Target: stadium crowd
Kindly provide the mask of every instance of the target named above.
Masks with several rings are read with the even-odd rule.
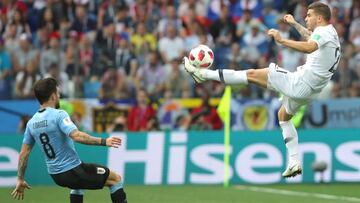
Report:
[[[148,100],[157,101],[162,98],[169,102],[173,98],[181,98],[202,97],[205,108],[193,111],[193,117],[202,112],[209,112],[207,101],[208,97],[218,97],[223,94],[224,85],[211,81],[196,86],[181,68],[181,59],[193,47],[199,44],[206,44],[215,51],[215,68],[243,69],[265,67],[271,62],[275,62],[286,69],[293,71],[304,62],[304,55],[287,48],[278,46],[266,34],[267,28],[276,28],[280,30],[283,37],[300,40],[299,33],[281,20],[285,13],[292,13],[296,20],[304,25],[307,5],[314,1],[302,0],[291,0],[287,1],[277,0],[1,0],[0,5],[0,99],[25,99],[34,98],[31,88],[35,81],[44,77],[54,77],[60,82],[61,94],[65,98],[134,99],[140,105]],[[342,56],[338,69],[331,82],[322,95],[323,98],[358,97],[360,93],[360,0],[322,0],[332,8],[332,22],[338,33],[342,44]],[[268,98],[276,95],[268,91],[250,85],[235,87],[234,95],[239,98]],[[221,129],[217,115],[212,115],[208,119],[211,126],[203,126],[200,128]],[[132,130],[150,129],[149,124],[138,122],[126,125]],[[129,112],[129,118],[140,113],[150,116],[156,114],[154,108],[138,113],[136,109]],[[180,115],[177,119],[180,128],[188,128],[190,120]]]

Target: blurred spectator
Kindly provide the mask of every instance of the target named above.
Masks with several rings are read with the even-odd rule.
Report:
[[[123,72],[116,70],[114,66],[113,65],[109,65],[108,69],[104,74],[101,79],[101,87],[99,91],[99,98],[104,99],[112,99],[110,98],[121,99],[130,98],[132,95],[132,86],[128,84],[126,76]]]
[[[182,107],[180,103],[173,99],[173,96],[171,91],[167,90],[164,95],[164,101],[158,109],[157,113],[157,117],[159,121],[161,130],[172,130],[175,126],[177,118],[181,115],[185,115],[188,114],[187,110],[186,110]]]
[[[69,95],[69,78],[67,74],[62,70],[60,69],[58,64],[57,63],[53,63],[49,65],[48,71],[44,76],[44,78],[46,78],[50,77],[56,79],[59,85],[59,86],[61,97],[63,97],[67,98]]]
[[[7,51],[11,54],[15,51],[14,50],[18,49],[19,45],[19,39],[17,38],[17,34],[16,27],[15,23],[11,23],[7,25],[4,35],[5,47]]]
[[[0,99],[9,99],[11,96],[11,68],[12,68],[10,55],[6,49],[4,47],[4,40],[1,36],[0,39]]]
[[[124,34],[123,35],[119,35],[118,40],[118,46],[116,50],[115,57],[115,65],[117,69],[122,71],[128,76],[135,79],[135,75],[137,70],[137,61],[136,57],[133,53],[130,48],[129,41],[129,36]]]
[[[152,117],[151,117],[147,124],[147,131],[159,131],[160,129],[159,121],[158,120],[156,116]]]
[[[233,14],[242,16],[245,10],[251,10],[255,18],[262,18],[263,10],[263,0],[240,0],[236,2],[236,5],[234,5]]]
[[[159,42],[159,51],[164,62],[167,63],[174,59],[179,59],[184,55],[184,51],[185,49],[183,40],[177,35],[177,31],[175,27],[171,25],[168,25],[167,28],[166,36],[160,39]]]
[[[197,16],[202,17],[206,17],[207,11],[207,9],[203,1],[204,0],[185,0],[181,2],[179,7],[178,10],[178,16],[181,17],[189,15],[189,13],[188,13],[190,9],[194,9]]]
[[[128,130],[127,127],[127,119],[125,115],[121,115],[117,117],[116,117],[112,124],[108,127],[107,131],[108,133],[113,132],[123,132]]]
[[[34,45],[33,47],[41,52],[41,54],[47,50],[49,46],[49,40],[50,34],[47,28],[45,27],[40,27],[36,32],[33,45]]]
[[[155,111],[149,102],[149,99],[145,90],[143,89],[139,89],[137,93],[137,98],[136,96],[137,103],[129,109],[129,111],[127,125],[129,131],[147,131],[149,127],[153,126],[148,123],[151,122],[154,124],[154,120],[153,119],[156,115]]]
[[[302,0],[297,3],[294,4],[296,4],[295,9],[293,15],[296,21],[300,24],[304,26],[306,25],[305,20],[305,19],[307,15],[307,9],[308,5],[307,1],[303,0]]]
[[[156,28],[153,26],[155,26],[154,22],[159,20],[160,12],[159,14],[158,8],[156,4],[157,3],[153,1],[143,0],[137,0],[137,1],[130,5],[130,12],[132,16],[133,21],[136,23],[144,23],[145,26],[148,31],[152,31]]]
[[[80,66],[80,71],[81,75],[89,78],[93,67],[94,57],[94,52],[92,47],[92,43],[88,36],[85,34],[84,34],[80,36],[79,52]]]
[[[282,46],[283,45],[278,45],[278,52],[277,59],[278,65],[292,72],[296,71],[297,67],[303,63],[303,54],[290,48]],[[289,25],[285,23],[282,19],[279,19],[278,22],[279,31],[281,36],[286,39],[296,40],[294,36],[290,31],[290,29]],[[261,67],[263,66],[258,66]]]
[[[31,41],[30,36],[29,36],[24,33],[20,37],[19,46],[12,54],[12,58],[13,70],[17,73],[23,70],[25,70],[25,66],[30,63],[33,63],[33,66],[37,69],[34,71],[39,71],[37,70],[39,63],[39,59],[40,55],[37,50],[33,49],[31,45]]]
[[[164,67],[159,61],[159,56],[158,52],[154,51],[151,51],[148,55],[148,62],[141,67],[139,69],[137,73],[136,80],[136,84],[138,89],[143,87],[152,99],[157,99],[161,97],[164,91],[166,75],[167,73]]]
[[[252,26],[256,24],[257,25],[260,32],[266,32],[264,31],[268,28],[257,19],[252,17],[252,11],[250,10],[244,10],[243,16],[241,18],[237,23],[236,26],[236,35],[241,39],[245,34],[250,33],[251,33],[252,29]]]
[[[76,17],[75,14],[75,7],[76,9],[75,2],[72,0],[65,0],[61,1],[62,3],[62,17],[66,18],[68,21],[73,22],[74,22]]]
[[[184,45],[184,51],[188,52],[193,48],[200,44],[200,39],[199,34],[203,33],[201,31],[200,23],[199,25],[196,21],[190,22],[192,23],[187,24],[187,29],[182,29],[180,35],[180,36],[182,39]]]
[[[161,19],[160,20],[158,24],[157,30],[159,37],[160,38],[161,38],[167,35],[167,30],[168,26],[171,26],[175,28],[175,30],[180,30],[180,29],[182,25],[181,21],[177,16],[175,7],[172,5],[168,5],[167,8],[166,17]]]
[[[210,106],[209,99],[210,99],[209,95],[205,90],[201,96],[202,103],[200,107],[194,108],[191,113],[192,117],[192,123],[191,129],[198,130],[218,130],[222,128],[222,122],[218,116],[216,108],[212,106]]]
[[[338,67],[338,69],[335,73],[333,77],[334,84],[333,89],[333,98],[351,97],[355,97],[359,96],[359,88],[358,84],[359,78],[356,72],[348,67],[348,59],[346,58],[341,58]]]
[[[88,11],[85,5],[78,4],[77,6],[76,4],[76,17],[71,26],[71,30],[74,30],[78,32],[79,33],[84,33],[88,32],[93,31],[96,29],[96,21],[88,16]]]
[[[99,27],[98,32],[97,30],[96,41],[95,43],[98,53],[102,53],[105,52],[109,53],[111,57],[114,57],[115,53],[116,45],[115,36],[116,38],[115,26],[114,22],[109,20],[104,23],[103,27]]]
[[[131,37],[131,44],[133,45],[134,49],[134,53],[137,55],[139,62],[140,65],[144,64],[146,55],[151,51],[156,50],[157,45],[157,41],[154,35],[146,30],[145,24],[143,23],[139,23],[136,27],[136,31]]]
[[[61,49],[59,40],[60,36],[58,32],[52,32],[50,36],[49,49],[45,51],[41,54],[40,61],[40,73],[43,75],[47,73],[51,64],[57,64],[61,72],[64,72],[66,69],[66,60],[64,51]]]
[[[70,31],[69,33],[69,37],[67,41],[67,45],[65,51],[66,73],[70,76],[68,77],[73,78],[74,75],[79,75],[80,73],[80,63],[79,54],[80,56],[79,44],[78,42],[80,37],[76,31]]]
[[[49,6],[47,9],[46,7],[41,18],[40,22],[39,27],[45,27],[47,29],[48,33],[50,33],[58,31],[60,27],[59,26],[59,18],[56,18],[54,15],[53,11]]]
[[[16,36],[19,37],[20,37],[20,35],[24,33],[30,36],[31,36],[31,33],[30,28],[27,22],[25,17],[25,13],[20,10],[18,8],[14,10],[13,18],[9,21],[9,23],[13,23],[15,25],[16,29]]]
[[[182,131],[187,131],[190,127],[192,119],[191,120],[191,115],[187,114],[189,115],[180,115],[176,118],[176,122],[174,128],[172,129]]]
[[[26,64],[26,68],[23,70],[17,73],[16,77],[15,92],[15,97],[19,99],[25,99],[34,98],[32,88],[35,82],[41,78],[41,77],[37,72],[36,62],[35,61],[31,61]]]
[[[117,9],[117,10],[115,18],[115,29],[117,34],[124,32],[130,32],[133,25],[132,19],[129,17],[128,12],[128,7],[126,6],[122,6]]]
[[[229,69],[240,70],[244,69],[242,62],[243,62],[243,58],[240,47],[239,43],[235,42],[231,44],[231,51],[225,55],[225,67],[228,67]],[[232,66],[231,68],[228,66]]]
[[[180,60],[176,59],[173,59],[170,64],[167,65],[167,69],[168,73],[165,78],[165,88],[166,90],[171,92],[172,97],[177,98],[189,98],[191,95],[189,83],[187,82],[187,78],[188,76],[182,71],[181,70]]]
[[[253,22],[251,25],[251,31],[250,33],[246,33],[243,38],[243,42],[246,47],[253,47],[257,49],[260,53],[262,55],[264,55],[268,50],[268,44],[267,39],[268,41],[267,35],[263,32],[259,31],[259,25],[257,22]]]
[[[17,0],[3,0],[2,2],[1,13],[4,18],[4,21],[2,22],[9,22],[13,20],[14,17],[15,19],[15,14],[16,10],[18,10],[22,13],[26,13],[27,9],[26,5],[23,1]]]
[[[124,7],[126,4],[124,0],[106,0],[101,3],[98,14],[98,18],[102,20],[100,21],[109,20],[114,21],[116,17],[117,9],[121,7]]]
[[[228,7],[224,6],[221,9],[221,14],[219,19],[214,22],[211,26],[209,31],[213,38],[215,42],[216,46],[223,47],[228,47],[234,41],[235,41],[236,37],[235,32],[236,34],[236,27],[229,14],[229,10]]]

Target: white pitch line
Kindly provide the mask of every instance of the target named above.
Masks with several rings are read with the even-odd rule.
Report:
[[[319,198],[320,199],[335,200],[339,200],[353,202],[360,202],[360,198],[344,196],[330,195],[329,194],[315,193],[303,192],[286,190],[269,188],[260,187],[252,186],[248,186],[238,185],[240,186],[235,186],[236,189],[245,190],[249,191],[267,193],[274,194],[278,194],[292,196],[311,197]]]

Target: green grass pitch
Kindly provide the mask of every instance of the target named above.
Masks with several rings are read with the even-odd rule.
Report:
[[[231,186],[225,189],[221,186],[189,185],[181,186],[143,186],[129,185],[125,187],[128,197],[128,202],[133,203],[226,203],[289,203],[287,202],[296,203],[310,202],[313,203],[335,203],[360,202],[359,184],[284,184],[280,185],[249,185]],[[55,186],[34,186],[31,190],[27,190],[25,194],[25,199],[22,201],[13,200],[10,195],[13,188],[0,188],[0,203],[13,203],[17,202],[32,203],[64,203],[68,202],[69,191],[68,189]],[[84,203],[102,203],[111,202],[108,189],[104,188],[103,190],[85,191]]]

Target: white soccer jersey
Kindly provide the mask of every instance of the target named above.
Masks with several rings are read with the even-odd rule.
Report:
[[[310,54],[307,55],[305,64],[303,66],[303,73],[302,80],[316,91],[320,91],[327,83],[331,78],[336,69],[339,62],[341,53],[339,40],[338,35],[334,27],[330,24],[331,25],[316,27],[309,40],[315,41],[318,45],[318,49]]]

